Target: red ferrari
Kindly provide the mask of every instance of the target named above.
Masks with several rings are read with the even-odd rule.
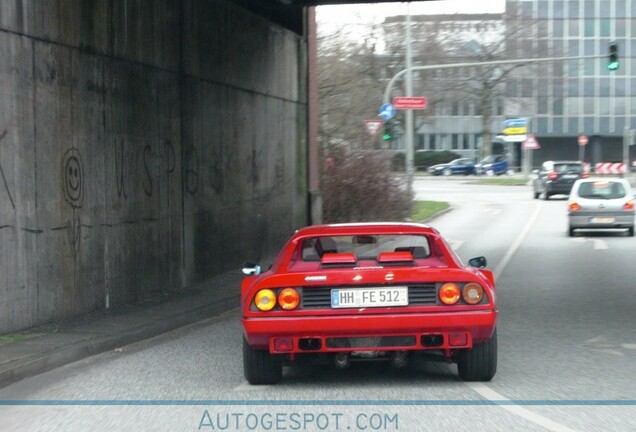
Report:
[[[241,291],[244,375],[250,384],[273,384],[281,380],[283,364],[308,355],[331,356],[336,366],[346,367],[352,359],[389,359],[397,366],[405,365],[411,353],[418,351],[436,355],[449,362],[456,362],[460,378],[469,381],[490,381],[495,374],[497,363],[496,319],[497,315],[495,283],[492,272],[486,269],[485,257],[472,258],[466,267],[437,230],[424,225],[411,223],[358,223],[311,226],[296,231],[279,254],[269,270],[262,272],[258,265],[246,263],[242,271],[248,275],[243,281]]]

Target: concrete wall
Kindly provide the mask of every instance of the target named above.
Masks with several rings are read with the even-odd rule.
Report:
[[[6,0],[0,3],[0,278],[0,334],[110,306],[138,300],[155,293],[181,289],[240,266],[245,259],[258,260],[273,254],[293,231],[306,222],[306,44],[297,34],[284,30],[224,0],[127,0],[79,2],[75,1]]]

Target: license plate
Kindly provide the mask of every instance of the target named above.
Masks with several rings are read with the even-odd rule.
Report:
[[[352,289],[331,289],[331,304],[332,308],[348,308],[371,307],[404,306],[408,305],[408,287],[404,286],[396,287],[375,287]]]
[[[574,174],[567,174],[562,176],[564,177],[562,178],[567,179],[577,179],[578,177],[578,175]]]
[[[610,224],[615,222],[615,218],[611,217],[594,217],[590,219],[591,224],[592,223],[603,224]]]

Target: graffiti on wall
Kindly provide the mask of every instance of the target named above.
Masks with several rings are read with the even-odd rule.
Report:
[[[0,163],[0,172],[3,182],[5,190],[10,202],[13,209],[15,210],[15,205],[8,185],[1,162]],[[5,129],[0,135],[0,142],[2,141],[7,134],[7,129]]]
[[[81,240],[81,226],[79,212],[78,210],[82,207],[84,194],[84,170],[81,155],[78,149],[72,148],[64,153],[62,165],[62,183],[65,201],[72,207],[72,218],[69,224],[69,241],[74,258],[76,260],[79,252]]]

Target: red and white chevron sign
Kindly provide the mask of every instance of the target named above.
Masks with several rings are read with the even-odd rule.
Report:
[[[597,163],[595,166],[595,173],[600,174],[623,174],[625,171],[624,163]]]

